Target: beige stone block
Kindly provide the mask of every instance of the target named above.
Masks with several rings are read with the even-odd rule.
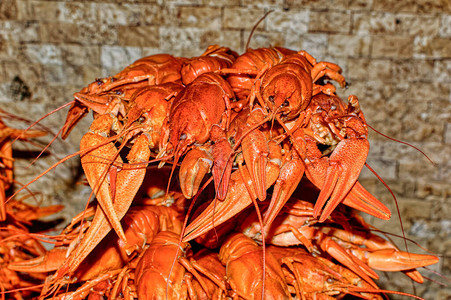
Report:
[[[442,15],[440,21],[439,37],[451,37],[451,15]]]
[[[17,2],[14,0],[2,0],[0,3],[0,20],[14,20],[18,18],[18,11]]]
[[[140,19],[141,9],[139,5],[133,4],[125,4],[103,3],[97,3],[96,8],[99,12],[99,18],[102,23],[110,25],[139,25]]]
[[[395,21],[396,25],[395,28],[395,32],[398,34],[415,36],[419,35],[434,36],[438,33],[440,26],[440,18],[432,15],[428,15],[408,14],[400,13],[395,15]]]
[[[428,99],[434,101],[444,100],[448,100],[448,96],[451,90],[451,86],[447,83],[425,82],[417,82],[417,83],[409,85],[409,91],[408,98],[414,100],[418,100],[422,103],[426,103]],[[445,109],[446,107],[441,107],[438,109]]]
[[[34,42],[32,43],[43,42],[40,38],[39,29],[39,24],[35,22],[10,21],[9,21],[2,21],[0,24],[0,36],[4,36],[6,41],[7,39],[9,44],[14,47],[18,47],[18,45],[12,43],[27,43]]]
[[[190,5],[199,5],[199,6],[203,4],[203,0],[167,0],[166,3],[169,4],[177,6]]]
[[[373,80],[391,81],[390,61],[386,59],[375,59],[371,60],[366,58],[348,58],[347,63],[347,69],[343,70],[343,73],[348,81],[367,82],[371,84]],[[361,96],[365,95],[362,92],[360,95]]]
[[[97,23],[99,18],[99,10],[97,4],[86,2],[82,3],[73,1],[69,2],[59,1],[29,1],[29,6],[20,5],[21,13],[24,17],[20,19],[30,19],[42,21],[61,22],[72,23],[72,24],[84,22],[91,23]]]
[[[339,57],[368,57],[370,52],[370,36],[365,36],[345,35],[337,34],[329,36],[329,41],[327,49],[327,53],[332,56]]]
[[[240,0],[203,0],[203,4],[210,6],[221,7],[233,6],[237,6],[240,5]]]
[[[388,84],[379,80],[375,80],[373,81],[368,81],[363,95],[358,95],[361,103],[362,109],[365,114],[365,116],[374,122],[377,121],[383,121],[386,117],[386,99],[390,98],[395,92],[396,86],[393,84]]]
[[[439,254],[442,253],[446,255],[449,251],[449,247],[451,244],[451,239],[448,237],[451,236],[451,220],[448,215],[440,218],[441,219],[437,218],[441,215],[436,215],[436,211],[432,210],[432,219],[428,221],[434,225],[435,233],[430,237],[430,242],[429,249],[435,253]],[[439,260],[439,264],[432,266],[432,269],[439,272],[442,267]],[[443,208],[447,205],[445,203],[441,203]]]
[[[443,138],[443,121],[440,121],[433,113],[432,115],[429,109],[429,103],[421,100],[414,100],[408,97],[404,101],[400,102],[394,101],[387,101],[382,109],[383,109],[387,116],[384,117],[386,124],[378,124],[379,128],[384,128],[388,129],[384,133],[392,137],[406,141],[416,141],[441,142]],[[396,131],[392,129],[396,127]]]
[[[451,59],[443,59],[439,60],[434,60],[434,65],[433,72],[434,81],[439,82],[451,82]]]
[[[118,35],[117,28],[118,27],[104,24],[97,24],[97,26],[92,26],[92,24],[87,23],[79,24],[80,40],[79,42],[83,44],[104,46],[102,45],[116,45],[118,42]]]
[[[79,26],[76,24],[57,22],[50,22],[48,23],[41,23],[39,27],[40,34],[42,42],[47,43],[76,43],[81,41],[80,35]]]
[[[274,46],[285,46],[286,44],[284,40],[284,35],[280,32],[257,31],[255,31],[252,36],[249,45],[249,47],[254,49],[258,48]],[[243,40],[244,45],[243,46],[243,52],[246,44],[251,31],[244,31],[243,36],[245,37]]]
[[[445,133],[444,140],[445,144],[451,144],[451,123],[449,122],[445,124],[445,131],[444,129]]]
[[[118,36],[117,27],[104,24],[100,24],[97,26],[93,26],[89,24],[80,24],[80,42],[84,44],[93,45],[97,45],[101,46],[106,45],[118,45]]]
[[[395,14],[391,13],[375,12],[357,12],[352,15],[352,33],[358,35],[373,34],[371,35],[380,34],[391,34],[395,32],[396,24],[396,19]]]
[[[309,12],[306,10],[290,10],[288,11],[276,11],[270,14],[267,18],[266,23],[266,27],[268,31],[274,31],[283,32],[288,35],[293,34],[299,34],[306,33],[308,29],[309,19]]]
[[[357,11],[361,11],[370,10],[372,5],[372,0],[371,1],[365,0],[352,0],[354,1],[349,1],[348,6],[347,8],[351,10]]]
[[[419,198],[427,198],[431,196],[441,199],[445,199],[450,197],[451,195],[451,187],[449,183],[430,180],[431,181],[418,181],[415,196]]]
[[[81,65],[63,64],[64,71],[65,83],[80,86],[85,86],[89,84],[99,77],[102,72],[100,65],[90,65],[92,64]],[[73,89],[72,93],[80,89]]]
[[[233,50],[241,53],[242,49],[242,43],[241,36],[241,32],[237,30],[224,30],[218,31],[215,30],[211,31],[205,31],[200,34],[200,40],[199,47],[202,49],[207,49],[207,46],[217,44],[223,46],[228,47]]]
[[[10,87],[11,86],[10,82],[0,82],[0,103],[12,103],[10,102],[15,100],[13,99],[12,99],[10,91],[11,90]]]
[[[104,77],[113,75],[120,71],[133,62],[142,57],[142,53],[140,48],[136,47],[107,46],[103,46],[101,49],[101,56],[102,74],[98,77]]]
[[[345,76],[347,81],[360,82],[365,82],[369,76],[368,72],[369,72],[370,59],[366,58],[357,58],[351,57],[347,59],[347,67],[345,71],[344,69],[342,74],[346,75]]]
[[[413,49],[413,38],[409,37],[384,35],[382,36],[374,36],[373,38],[371,50],[371,56],[375,58],[385,57],[390,58],[390,57],[401,58],[408,58],[412,57]]]
[[[15,77],[7,77],[7,71],[6,71],[8,67],[12,66],[16,66],[17,65],[16,62],[0,62],[0,83],[8,82],[10,80]]]
[[[369,63],[367,75],[367,79],[371,81],[372,80],[376,80],[380,79],[382,81],[391,81],[393,80],[392,75],[391,65],[391,61],[386,59],[372,59]]]
[[[246,29],[251,30],[253,27],[264,14],[265,13],[264,9],[258,8],[251,8],[229,7],[225,7],[223,13],[223,28],[228,29]]]
[[[309,32],[317,32],[340,33],[350,33],[351,29],[351,13],[347,12],[327,11],[311,11],[309,19]]]
[[[365,12],[367,13],[357,13],[353,14],[353,27],[352,32],[356,34],[369,34],[376,35],[380,34],[407,35],[413,36],[418,35],[436,35],[439,29],[440,19],[431,15],[426,15],[426,16],[407,13],[370,12],[372,13]]]
[[[415,57],[424,58],[451,58],[451,39],[447,38],[441,38],[422,36],[418,36],[414,38],[413,53]]]
[[[32,3],[31,1],[23,0],[16,0],[17,12],[17,16],[18,20],[31,20],[34,19],[30,16],[34,15],[32,13]]]
[[[159,28],[154,26],[118,26],[118,40],[119,44],[123,46],[146,47],[159,47]]]
[[[405,163],[401,162],[399,165],[399,178],[403,178],[405,180],[415,181],[420,180],[429,180],[434,179],[437,174],[437,168],[429,164],[413,162]]]
[[[30,6],[27,11],[26,16],[34,20],[47,21],[56,20],[60,20],[62,13],[62,8],[63,2],[43,1],[29,1]]]
[[[43,79],[50,84],[62,84],[66,83],[66,78],[64,70],[62,65],[49,64],[45,64],[44,66],[43,64]]]
[[[301,8],[306,9],[304,8],[324,9],[328,9],[333,8],[338,10],[341,9],[343,10],[348,8],[348,1],[344,0],[331,0],[333,1],[326,0],[319,0],[315,1],[305,0],[287,0],[286,3],[289,8]]]
[[[373,2],[372,9],[376,11],[397,12],[408,12],[412,13],[416,11],[417,9],[417,1],[415,0],[373,0]]]
[[[414,82],[418,81],[423,82],[436,82],[436,76],[434,76],[434,60],[410,59],[412,60],[391,60],[389,64],[390,68],[390,73],[389,80],[397,80],[402,79],[409,82]]]
[[[406,120],[403,120],[403,127],[405,128],[402,132],[402,137],[407,140],[414,141],[420,141],[437,142],[442,140],[443,132],[443,125],[438,123],[432,124],[426,121],[421,122],[415,117],[410,117]]]
[[[47,82],[43,82],[39,84],[34,83],[29,85],[30,89],[32,93],[32,97],[31,101],[35,104],[39,103],[42,107],[34,107],[35,110],[32,111],[39,115],[43,115],[49,111],[45,107],[47,103],[53,103],[53,108],[57,107],[62,104],[63,99],[65,104],[68,100],[68,99],[64,93],[64,89],[62,85],[56,84],[51,85]],[[72,100],[70,97],[69,100]]]
[[[168,53],[175,55],[176,54],[185,56],[184,53],[190,53],[186,56],[193,56],[190,54],[199,53],[200,36],[202,32],[199,28],[182,28],[164,27],[160,27],[160,47],[162,51],[169,51]]]
[[[175,26],[179,24],[178,15],[177,17],[178,12],[178,8],[173,6],[166,5],[144,5],[140,6],[141,13],[140,18],[140,23],[146,25],[154,25],[163,26],[161,25],[170,26]]]
[[[89,1],[83,2],[68,1],[61,4],[62,15],[58,19],[65,22],[74,23],[97,23],[98,21],[100,12],[96,4]]]
[[[429,219],[431,215],[432,209],[432,203],[428,201],[411,199],[406,199],[400,198],[399,200],[400,212],[404,219],[411,219],[416,220],[420,218]]]
[[[451,2],[448,0],[418,0],[417,3],[418,8],[417,12],[420,13],[450,13],[451,11]]]
[[[8,61],[4,63],[5,69],[5,78],[8,78],[7,81],[11,81],[14,77],[19,76],[21,80],[28,84],[36,83],[42,81],[43,66],[40,64],[33,64],[19,60],[15,61]]]
[[[221,30],[222,17],[221,10],[222,9],[213,7],[180,7],[178,14],[178,20],[182,27],[196,27],[209,30]]]
[[[62,64],[61,50],[58,46],[50,44],[29,44],[24,46],[24,53],[29,60],[34,63],[39,63],[44,65],[47,64]]]
[[[352,79],[347,76],[345,76],[347,84],[348,84],[348,88],[344,89],[338,88],[336,83],[335,85],[337,88],[337,93],[342,99],[347,100],[348,96],[350,95],[354,95],[358,97],[360,101],[365,100],[364,95],[364,93],[366,89],[366,85],[365,81],[361,81]],[[348,73],[344,74],[347,75]]]
[[[296,50],[305,50],[314,57],[319,60],[323,60],[326,55],[327,48],[328,42],[328,35],[324,33],[310,33],[302,34],[293,32],[284,35],[285,41],[285,47]]]
[[[451,105],[449,104],[449,100],[445,98],[432,98],[430,104],[430,108],[427,113],[430,118],[437,122],[444,124],[451,121]]]
[[[279,7],[284,4],[284,0],[262,0],[258,1],[248,0],[242,0],[241,3],[242,6],[249,6],[268,7],[275,7],[279,6]]]
[[[64,63],[71,65],[79,66],[86,65],[93,65],[100,66],[100,48],[101,47],[97,46],[80,45],[70,44],[60,46],[61,50],[62,56]]]

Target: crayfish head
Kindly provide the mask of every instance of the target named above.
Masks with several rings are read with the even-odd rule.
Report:
[[[306,108],[309,102],[311,95],[305,88],[302,81],[291,73],[281,73],[271,78],[273,79],[264,86],[262,93],[262,96],[267,106],[271,111],[276,112],[286,119],[293,119],[298,115],[300,111]]]

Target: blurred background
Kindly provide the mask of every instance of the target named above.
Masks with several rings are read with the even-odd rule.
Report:
[[[396,196],[406,236],[441,257],[440,263],[420,272],[430,279],[420,286],[401,274],[382,275],[379,283],[383,288],[413,293],[426,299],[451,299],[450,281],[441,276],[451,277],[451,4],[448,0],[238,0],[184,0],[152,1],[140,0],[66,1],[0,0],[0,108],[33,121],[73,99],[72,94],[97,78],[114,74],[140,57],[158,53],[167,53],[179,56],[198,56],[211,44],[227,46],[242,54],[253,25],[269,10],[274,10],[258,27],[250,42],[250,48],[278,46],[307,51],[318,60],[330,61],[340,65],[349,84],[349,89],[337,89],[344,100],[350,94],[357,95],[369,124],[389,137],[410,143],[423,150],[437,165],[431,164],[419,151],[370,131],[371,148],[368,163],[390,187]],[[29,188],[40,192],[40,199],[46,203],[60,203],[66,206],[62,216],[68,220],[85,207],[90,191],[83,183],[78,159],[74,158],[51,171]],[[65,156],[78,150],[80,138],[87,130],[92,118],[86,118],[74,130],[66,141],[57,140],[49,151],[31,167],[19,159],[16,165],[16,178],[24,184]],[[390,208],[393,214],[390,222],[368,218],[369,222],[382,230],[398,235],[402,234],[394,200],[389,191],[369,170],[363,169],[360,180],[363,185]],[[56,134],[65,120],[66,108],[41,122]],[[39,147],[17,144],[18,149],[38,152]],[[421,252],[420,248],[409,242],[409,250]],[[404,250],[403,240],[394,238],[398,245]]]

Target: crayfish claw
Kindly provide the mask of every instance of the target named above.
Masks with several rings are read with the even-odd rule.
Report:
[[[314,217],[320,216],[319,222],[323,222],[329,217],[332,212],[343,200],[355,184],[362,168],[364,166],[369,150],[369,143],[367,139],[362,138],[358,139],[348,139],[340,141],[329,159],[329,164],[325,181],[314,208]],[[323,211],[320,215],[320,210],[326,205]],[[327,204],[326,204],[326,200],[331,196]]]

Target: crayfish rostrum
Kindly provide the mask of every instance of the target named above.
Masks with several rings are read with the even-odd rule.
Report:
[[[436,263],[438,259],[435,255],[413,254],[399,250],[394,244],[371,232],[372,227],[355,214],[356,210],[387,220],[391,214],[387,207],[367,191],[357,180],[365,163],[369,149],[367,125],[357,97],[351,94],[345,102],[338,96],[333,81],[344,87],[346,82],[339,66],[333,63],[318,61],[305,51],[296,51],[280,47],[248,49],[241,56],[229,48],[212,45],[199,57],[187,58],[161,54],[141,58],[115,75],[95,81],[75,94],[63,131],[64,138],[89,110],[94,111],[94,121],[80,143],[81,166],[97,199],[63,231],[64,241],[48,252],[28,260],[8,263],[11,271],[49,274],[40,297],[75,298],[98,297],[136,299],[201,299],[261,299],[266,296],[276,299],[333,299],[349,294],[365,299],[382,299],[382,294],[391,292],[380,290],[374,281],[378,276],[373,269],[403,272],[418,283],[424,280],[416,268]]]

